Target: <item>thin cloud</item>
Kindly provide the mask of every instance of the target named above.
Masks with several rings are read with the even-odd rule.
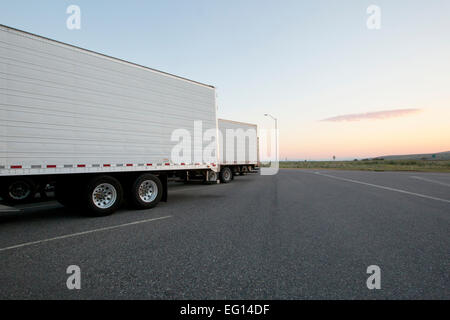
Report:
[[[406,116],[411,114],[416,113],[421,111],[421,109],[397,109],[393,110],[388,110],[376,112],[363,113],[359,114],[351,114],[338,116],[320,120],[326,122],[349,122],[367,120],[381,120],[393,118]]]

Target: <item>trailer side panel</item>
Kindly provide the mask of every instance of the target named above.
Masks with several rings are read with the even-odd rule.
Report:
[[[0,176],[132,171],[207,169],[216,161],[197,159],[184,163],[174,163],[171,159],[172,148],[180,142],[171,140],[172,133],[178,129],[188,130],[194,139],[194,121],[201,121],[203,131],[216,128],[215,88],[209,86],[61,43],[6,27],[0,25]],[[208,143],[201,142],[191,154],[199,153]]]

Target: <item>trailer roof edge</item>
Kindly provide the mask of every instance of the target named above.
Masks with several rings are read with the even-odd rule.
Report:
[[[225,119],[219,118],[217,119],[220,121],[225,121],[233,123],[246,125],[258,127],[258,126],[259,125],[250,123],[238,121]]]
[[[67,46],[98,55],[105,57],[125,63],[156,72],[164,75],[169,76],[190,82],[207,87],[214,89],[216,89],[216,87],[212,85],[207,84],[193,80],[173,74],[149,67],[122,59],[111,56],[91,50],[74,45],[46,37],[26,31],[5,25],[0,23],[0,27],[1,27],[32,36],[63,45]]]

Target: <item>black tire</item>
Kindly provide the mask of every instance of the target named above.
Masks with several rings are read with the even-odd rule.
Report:
[[[118,180],[110,176],[100,176],[89,181],[85,188],[84,197],[84,203],[89,215],[98,217],[109,216],[119,209],[123,200],[123,190],[122,186]]]
[[[220,175],[220,181],[225,184],[231,182],[231,181],[233,178],[233,174],[230,168],[229,167],[225,167],[221,170]]]
[[[37,187],[35,183],[31,179],[27,178],[18,178],[16,179],[10,180],[6,183],[2,184],[0,187],[0,196],[6,203],[15,204],[27,203],[34,199],[36,193]]]
[[[158,177],[150,174],[142,174],[136,179],[132,185],[130,192],[130,201],[134,208],[139,209],[149,209],[155,207],[161,200],[163,193],[163,185]],[[147,189],[148,193],[142,195],[142,191],[141,187]]]

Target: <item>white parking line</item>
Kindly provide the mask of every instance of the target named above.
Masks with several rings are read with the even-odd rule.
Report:
[[[315,172],[315,174],[335,179],[364,185],[378,188],[382,189],[401,193],[415,196],[419,197],[447,203],[450,203],[450,200],[444,199],[412,192],[407,191],[399,189],[383,186],[364,182],[345,178],[343,178],[322,173],[318,172]]]
[[[167,219],[173,216],[166,216],[164,217],[156,218],[144,220],[137,221],[129,223],[113,226],[96,229],[77,233],[65,235],[47,239],[32,242],[24,243],[17,245],[12,246],[3,248],[0,248],[0,252],[2,252],[19,248],[40,244],[53,241],[65,239],[94,233],[112,230],[126,227],[141,224],[147,223],[159,220]]]
[[[411,176],[411,178],[424,181],[445,186],[450,187],[450,184],[449,184],[442,182],[434,180],[421,177],[417,176]]]

